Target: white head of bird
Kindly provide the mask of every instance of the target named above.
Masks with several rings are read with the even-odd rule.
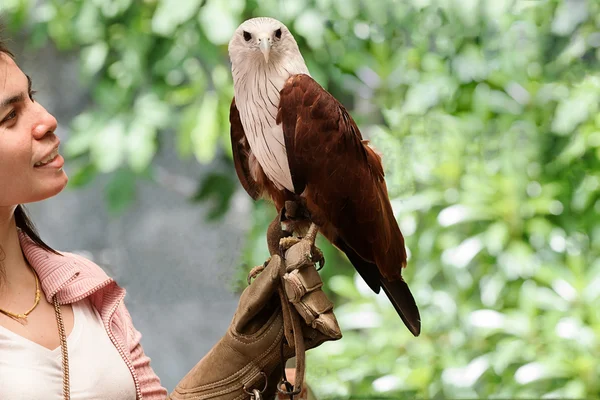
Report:
[[[266,17],[258,17],[244,21],[236,30],[229,43],[228,49],[232,67],[232,72],[235,80],[237,75],[245,75],[249,73],[262,73],[284,75],[292,75],[302,73],[308,74],[308,70],[294,38],[288,28],[281,22],[275,19]]]

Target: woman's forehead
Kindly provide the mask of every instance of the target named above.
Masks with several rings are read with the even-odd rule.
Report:
[[[3,70],[9,67],[17,67],[15,62],[13,58],[8,54],[3,52],[0,52],[0,65],[2,69]]]
[[[4,53],[0,53],[0,93],[1,93],[7,90],[14,90],[13,87],[16,87],[21,80],[24,76],[24,73],[20,69],[12,58],[8,54]]]

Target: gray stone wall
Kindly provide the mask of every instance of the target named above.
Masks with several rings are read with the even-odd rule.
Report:
[[[240,192],[234,200],[235,205],[222,222],[209,224],[204,219],[204,206],[189,202],[183,194],[149,182],[140,182],[137,202],[120,218],[112,218],[106,213],[103,190],[108,180],[102,176],[89,186],[78,190],[66,190],[54,198],[27,206],[44,240],[56,249],[83,253],[98,263],[127,290],[126,302],[137,329],[142,332],[142,344],[164,386],[171,391],[179,380],[212,346],[224,333],[233,315],[239,297],[231,289],[231,283],[244,241],[246,226],[239,225],[246,221],[250,203],[245,194]],[[78,83],[77,57],[59,54],[51,47],[40,50],[28,49],[16,42],[11,45],[23,70],[32,77],[38,101],[57,117],[60,126],[57,133],[63,141],[69,139],[68,123],[88,102],[88,96]],[[179,161],[172,146],[168,142],[157,155],[157,163],[166,170],[195,182],[208,169],[193,161],[185,162]],[[72,173],[67,163],[65,170]]]

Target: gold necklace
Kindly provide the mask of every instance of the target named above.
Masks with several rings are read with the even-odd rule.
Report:
[[[26,324],[28,315],[36,308],[40,301],[41,295],[40,284],[36,272],[30,267],[34,275],[36,286],[35,301],[32,307],[24,313],[20,314],[21,313],[13,313],[9,311],[0,308],[0,312],[5,315],[23,324]]]
[[[68,353],[66,337],[64,324],[60,307],[58,303],[57,297],[58,296],[54,295],[53,300],[59,335],[61,347],[62,360],[63,382],[63,394],[64,400],[70,400],[70,381],[69,368]]]

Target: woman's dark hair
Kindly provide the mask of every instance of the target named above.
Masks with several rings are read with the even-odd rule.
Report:
[[[60,254],[45,243],[40,237],[35,226],[29,217],[23,205],[17,205],[14,213],[16,225],[20,230],[24,233],[35,243],[40,247],[51,253]]]
[[[16,225],[20,230],[24,233],[35,243],[40,247],[46,250],[53,253],[60,254],[46,244],[40,237],[38,232],[33,223],[29,217],[23,205],[17,205],[14,214]],[[13,54],[10,51],[0,36],[0,53],[4,53],[8,55],[12,58],[14,58]]]

